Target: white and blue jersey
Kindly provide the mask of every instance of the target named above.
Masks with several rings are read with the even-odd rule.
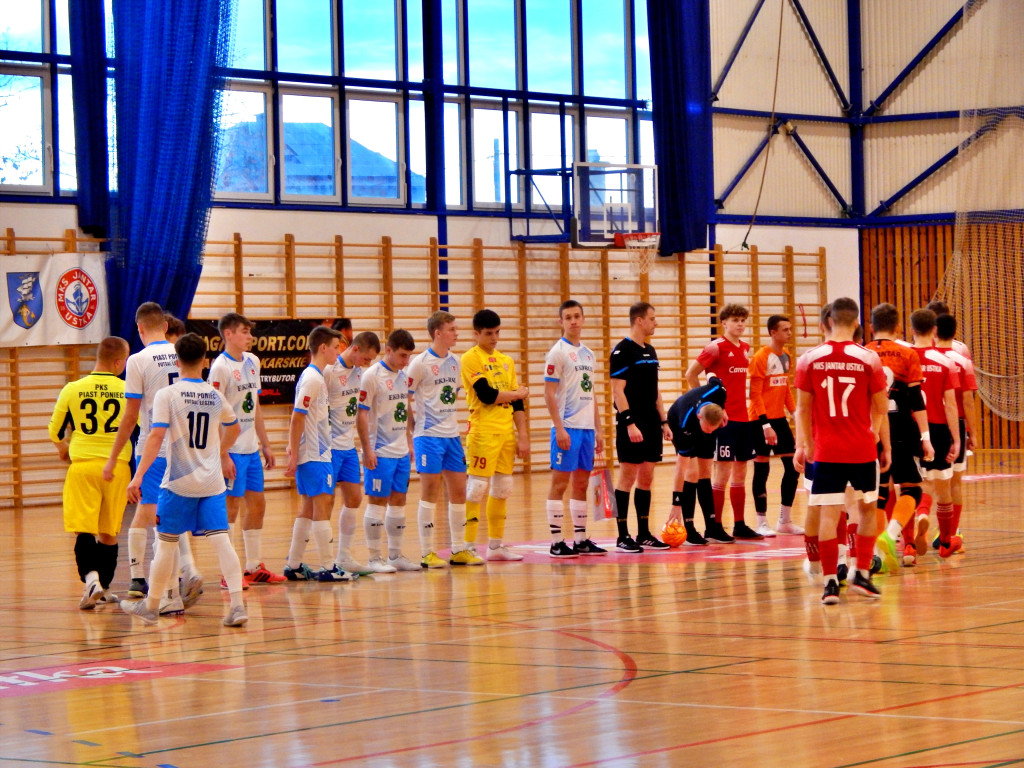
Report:
[[[544,381],[557,383],[556,393],[559,415],[566,429],[586,429],[593,430],[595,426],[595,404],[593,391],[595,358],[593,352],[583,344],[577,346],[570,343],[563,336],[551,349],[545,358],[545,374]]]
[[[457,414],[457,397],[461,387],[461,373],[459,360],[450,352],[444,357],[439,356],[429,347],[427,350],[413,358],[408,368],[409,393],[414,395],[413,412],[415,418],[414,437],[428,437],[459,438],[459,429]]]
[[[328,410],[328,394],[324,377],[319,369],[311,363],[301,374],[296,385],[294,412],[305,414],[304,428],[299,441],[297,463],[301,464],[309,462],[331,462],[331,440]]]
[[[176,363],[177,357],[173,345],[166,341],[156,341],[149,344],[142,350],[130,356],[127,361],[125,376],[125,398],[140,399],[138,453],[145,443],[151,428],[155,398],[158,392],[177,380],[180,373]],[[161,446],[158,456],[162,458],[166,455],[166,440]]]
[[[351,450],[355,448],[356,431],[355,426],[358,407],[358,399],[361,389],[361,381],[364,369],[358,366],[348,367],[340,355],[336,363],[326,368],[324,374],[328,392],[332,449],[338,451]]]
[[[245,351],[240,360],[233,359],[227,352],[222,352],[212,364],[206,381],[221,393],[233,409],[238,419],[241,431],[239,436],[229,451],[233,454],[247,454],[258,453],[259,443],[255,428],[255,413],[261,388],[260,379],[260,364],[257,356]]]
[[[363,374],[359,402],[360,409],[369,411],[369,425],[368,433],[372,448],[378,457],[399,458],[408,456],[407,424],[408,420],[408,378],[404,370],[393,371],[381,360],[369,367]]]

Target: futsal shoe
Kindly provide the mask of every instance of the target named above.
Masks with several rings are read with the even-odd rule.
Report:
[[[779,523],[775,530],[777,534],[784,535],[803,535],[805,531],[802,527],[791,521],[784,523]]]
[[[637,540],[637,544],[646,550],[662,551],[671,549],[670,545],[658,539],[650,533],[644,537]]]
[[[928,550],[928,546],[927,535],[930,523],[927,516],[922,515],[917,517],[916,523],[915,536],[913,545],[917,555],[922,556],[926,554]]]
[[[128,598],[132,599],[145,598],[148,594],[148,584],[145,578],[133,578],[130,583],[127,595]]]
[[[154,625],[158,623],[159,613],[148,608],[145,600],[126,600],[120,601],[120,606],[123,611],[128,614],[136,617],[148,625]]]
[[[248,590],[250,586],[250,582],[247,578],[245,573],[243,573],[242,580],[242,590]],[[220,585],[221,589],[228,590],[228,586],[224,577],[222,577]]]
[[[561,559],[574,558],[579,557],[579,553],[575,548],[570,546],[564,541],[559,541],[554,543],[550,546],[549,553],[549,557]]]
[[[244,605],[239,605],[231,608],[222,621],[223,625],[229,627],[240,627],[245,625],[248,619]]]
[[[874,584],[870,578],[862,575],[858,569],[854,574],[849,587],[850,592],[866,597],[876,599],[880,597],[881,593],[878,587]]]
[[[756,532],[763,538],[773,538],[777,535],[776,531],[772,529],[765,519],[757,524]]]
[[[902,563],[904,567],[911,567],[917,565],[917,551],[914,545],[908,545],[904,547],[902,559]]]
[[[341,569],[335,564],[331,569],[321,568],[316,574],[316,578],[318,582],[341,582],[353,580],[353,575]]]
[[[881,555],[883,562],[884,570],[891,573],[895,572],[898,567],[897,549],[896,544],[887,531],[883,531],[876,539],[876,545]]]
[[[193,572],[191,575],[179,580],[179,590],[181,598],[185,608],[189,608],[197,602],[202,592],[203,582],[201,576],[197,573]]]
[[[839,563],[837,566],[837,575],[836,573],[837,580],[840,586],[846,586],[849,572],[848,564],[844,563]]]
[[[259,563],[256,569],[252,571],[245,571],[242,576],[250,585],[255,584],[274,584],[286,582],[288,580],[282,575],[274,573],[268,570],[263,563]],[[345,570],[355,570],[346,567]]]
[[[826,582],[821,602],[825,605],[833,605],[840,603],[840,588],[836,578],[829,578]]]
[[[722,525],[716,522],[707,527],[704,535],[707,540],[712,543],[718,543],[729,544],[734,543],[735,539],[727,533]]]
[[[732,534],[734,539],[743,540],[762,540],[765,538],[761,534],[751,528],[743,521],[739,521],[734,526]]]
[[[636,541],[631,536],[626,536],[622,537],[619,537],[616,542],[616,549],[619,553],[630,554],[639,554],[644,551],[642,547],[638,545]]]
[[[184,613],[186,607],[180,595],[171,593],[163,597],[160,602],[158,611],[160,615],[166,615],[175,614],[180,615]]]
[[[421,567],[429,569],[441,569],[446,568],[449,566],[448,562],[439,557],[437,554],[431,551],[421,559]]]
[[[477,555],[474,550],[466,549],[452,554],[448,562],[454,566],[458,565],[467,566],[479,566],[484,564],[484,560]]]
[[[305,563],[301,563],[296,568],[292,568],[286,565],[284,569],[284,576],[289,581],[312,581],[316,579],[315,574]]]
[[[102,597],[104,592],[98,581],[90,581],[85,587],[79,605],[80,610],[93,610]]]
[[[119,604],[119,596],[108,589],[103,591],[96,604]]]
[[[872,560],[870,568],[870,573],[873,575],[877,574],[881,572],[883,567],[882,559],[879,555],[875,554],[872,556]]]
[[[959,535],[952,536],[948,546],[943,546],[940,542],[939,553],[941,558],[946,559],[950,557],[962,547],[962,540]]]
[[[692,527],[690,528],[686,528],[686,538],[681,546],[707,546],[709,541]]]
[[[387,564],[382,556],[378,556],[368,559],[367,567],[371,573],[383,574],[384,573],[394,573],[398,570],[392,566]]]
[[[586,539],[575,544],[575,549],[578,554],[584,556],[601,556],[607,554],[607,550],[597,545],[590,539]]]
[[[523,560],[523,556],[508,548],[507,546],[502,545],[498,547],[489,547],[486,553],[486,559],[490,562],[498,562],[503,561],[510,562]]]
[[[396,556],[389,556],[387,563],[398,571],[420,571],[425,568],[419,563],[415,563],[411,561],[403,555],[400,554]]]
[[[818,581],[823,574],[822,567],[820,561],[811,561],[805,558],[802,564],[802,568],[807,577],[813,581]]]

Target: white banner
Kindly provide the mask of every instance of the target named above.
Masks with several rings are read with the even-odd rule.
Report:
[[[0,286],[6,287],[6,304],[0,311],[0,347],[39,346],[97,343],[109,334],[108,300],[105,267],[106,253],[61,253],[60,254],[14,255],[0,257]]]

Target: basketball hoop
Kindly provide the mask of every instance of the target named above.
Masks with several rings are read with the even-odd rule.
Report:
[[[616,232],[614,236],[614,242],[617,247],[624,248],[629,252],[631,263],[639,274],[645,274],[649,271],[652,258],[657,255],[660,243],[660,232],[632,232],[628,233]]]

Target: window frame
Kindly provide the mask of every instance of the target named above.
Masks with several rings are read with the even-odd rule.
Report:
[[[345,170],[341,144],[341,132],[338,127],[344,117],[340,112],[340,106],[342,95],[337,88],[331,87],[301,86],[291,84],[280,86],[276,91],[275,123],[277,130],[277,159],[274,164],[279,204],[297,203],[318,204],[342,204],[342,191],[345,187],[343,174]],[[335,191],[333,195],[314,195],[291,193],[286,192],[286,165],[284,149],[285,141],[285,120],[284,97],[293,95],[298,96],[309,96],[332,99],[332,113],[334,124],[332,128],[332,142],[334,154],[335,178]]]
[[[251,92],[263,94],[266,107],[266,151],[267,191],[263,193],[226,191],[221,191],[214,188],[213,201],[256,202],[273,202],[275,197],[275,170],[277,163],[277,155],[274,145],[274,137],[277,115],[276,103],[272,86],[264,81],[235,81],[225,83],[224,91]]]
[[[408,153],[405,139],[407,116],[405,105],[406,100],[402,94],[393,95],[377,91],[369,91],[346,89],[344,96],[345,109],[344,113],[346,141],[344,162],[346,170],[345,179],[346,197],[350,206],[388,206],[405,207],[411,197],[410,180],[408,172]],[[394,104],[396,112],[396,136],[398,191],[398,198],[356,197],[353,192],[352,165],[351,153],[352,141],[349,104],[351,100],[384,102]]]
[[[39,78],[41,106],[40,114],[41,124],[41,174],[43,180],[41,184],[22,184],[0,183],[0,194],[23,196],[54,196],[55,182],[54,145],[53,136],[54,118],[53,101],[54,93],[52,80],[54,68],[49,64],[34,64],[27,62],[14,62],[9,60],[0,63],[0,76]]]

